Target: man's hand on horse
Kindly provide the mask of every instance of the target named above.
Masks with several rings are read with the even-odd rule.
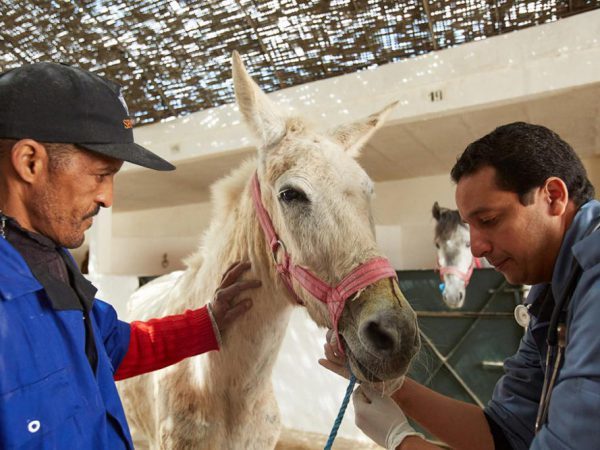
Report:
[[[261,286],[260,280],[240,280],[240,278],[252,265],[248,262],[234,262],[224,274],[220,284],[215,293],[214,297],[210,303],[209,308],[220,333],[223,334],[233,322],[249,310],[252,306],[252,301],[248,296],[236,301],[236,299],[239,294],[250,289],[254,289]]]

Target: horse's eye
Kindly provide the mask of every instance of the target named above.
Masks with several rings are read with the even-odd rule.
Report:
[[[440,247],[439,243],[435,242],[435,245],[438,250]]]
[[[297,202],[307,202],[308,200],[306,196],[302,191],[295,189],[287,188],[279,193],[279,198],[286,203]]]

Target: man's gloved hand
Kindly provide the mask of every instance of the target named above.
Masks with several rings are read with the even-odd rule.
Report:
[[[355,410],[355,422],[358,428],[360,429],[376,443],[390,450],[395,450],[407,436],[415,435],[423,437],[421,434],[416,432],[410,425],[405,415],[395,401],[388,396],[384,396],[380,393],[364,385],[360,385],[354,392],[352,397]]]
[[[252,305],[252,301],[249,297],[236,301],[237,295],[249,289],[257,288],[261,286],[260,280],[246,280],[238,281],[240,278],[251,266],[249,262],[236,262],[230,266],[224,274],[212,300],[208,305],[209,312],[217,329],[218,341],[221,334],[238,318],[250,309]]]

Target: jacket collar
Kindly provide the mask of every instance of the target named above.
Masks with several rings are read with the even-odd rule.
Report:
[[[590,231],[590,227],[600,216],[600,202],[593,200],[581,206],[575,216],[572,223],[565,234],[553,271],[552,282],[552,290],[555,299],[559,299],[563,293],[569,280],[568,279],[576,259],[584,269],[586,265],[584,259],[592,253],[588,251],[594,248],[587,245],[587,240],[598,236],[584,236]],[[598,253],[594,250],[594,254]]]
[[[79,272],[70,254],[64,249],[60,249],[63,258],[73,276],[73,284],[72,289],[56,279],[45,279],[50,275],[42,272],[34,275],[20,253],[5,239],[0,238],[0,293],[5,299],[10,300],[35,291],[46,289],[49,301],[55,310],[83,309],[91,310],[97,289]],[[45,284],[45,288],[38,278]]]
[[[568,278],[575,260],[585,269],[590,265],[598,262],[599,253],[588,250],[597,248],[597,244],[592,245],[587,241],[600,239],[600,235],[596,233],[592,236],[584,236],[589,229],[591,224],[600,217],[600,202],[595,199],[582,205],[576,214],[571,225],[566,232],[553,270],[551,285],[552,293],[554,298],[560,298],[568,282]],[[547,296],[550,283],[542,283],[532,287],[525,303],[531,305],[530,312],[537,317],[542,308],[542,304]]]
[[[20,254],[9,242],[4,239],[0,238],[0,293],[5,299],[9,300],[42,289],[42,285],[36,280],[28,266]]]

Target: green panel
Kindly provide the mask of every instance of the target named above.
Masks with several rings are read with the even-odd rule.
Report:
[[[473,395],[484,405],[491,397],[495,384],[503,372],[497,365],[515,352],[523,331],[513,318],[513,310],[521,301],[521,288],[506,283],[502,275],[491,269],[475,270],[468,287],[464,307],[458,310],[451,310],[444,304],[438,287],[440,282],[439,274],[432,270],[398,272],[400,288],[419,316],[419,325],[424,336],[422,348],[409,373],[411,377],[439,392],[457,399],[475,403]],[[428,338],[436,351],[427,344]],[[447,365],[440,359],[447,358]]]

